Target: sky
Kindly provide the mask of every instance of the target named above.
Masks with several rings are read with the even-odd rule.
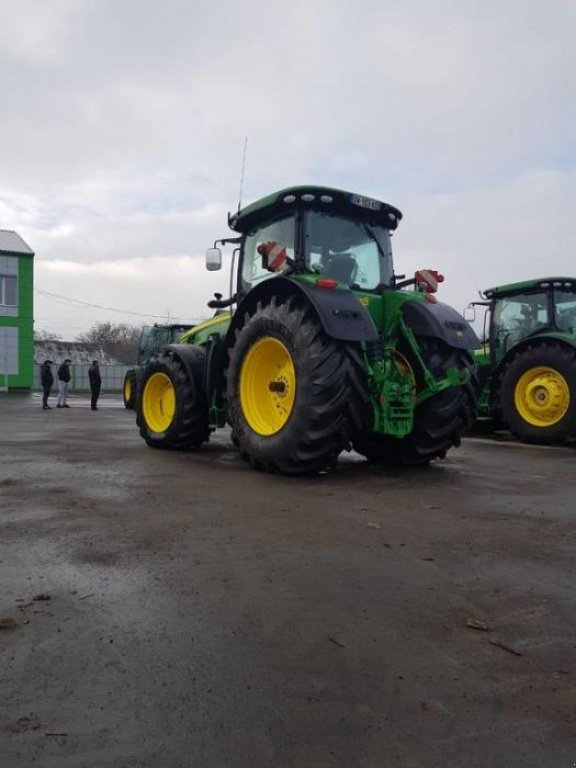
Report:
[[[247,203],[283,187],[307,183],[338,187],[386,201],[402,209],[404,217],[393,239],[396,272],[410,275],[418,268],[435,268],[446,276],[438,297],[461,311],[483,288],[532,277],[576,274],[576,4],[571,0],[508,0],[504,3],[487,0],[293,0],[289,3],[210,0],[0,0],[0,93],[0,229],[16,230],[35,252],[35,328],[71,340],[100,322],[140,324],[170,320],[193,322],[212,315],[206,304],[216,290],[228,296],[230,254],[221,272],[206,272],[203,253],[219,238],[231,235],[226,214]]]

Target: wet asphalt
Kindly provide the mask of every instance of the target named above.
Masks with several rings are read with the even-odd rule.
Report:
[[[425,471],[375,469],[355,454],[344,455],[335,471],[312,478],[288,478],[257,473],[240,459],[225,430],[197,453],[153,451],[138,436],[133,416],[116,397],[103,397],[98,412],[91,412],[87,397],[71,397],[71,409],[42,411],[37,395],[0,395],[0,767],[5,768],[257,768],[261,767],[415,768],[560,767],[576,765],[576,449],[521,446],[504,435],[497,440],[474,438]]]

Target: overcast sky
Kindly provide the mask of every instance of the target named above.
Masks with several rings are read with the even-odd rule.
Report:
[[[412,273],[418,267],[437,268],[447,276],[439,297],[461,310],[483,288],[532,276],[576,274],[576,3],[572,0],[508,0],[504,3],[486,0],[293,0],[289,3],[207,0],[0,0],[0,93],[0,228],[16,230],[35,252],[35,327],[71,339],[97,322],[143,322],[209,317],[206,302],[217,289],[228,296],[228,272],[206,273],[203,252],[218,238],[229,234],[225,216],[238,205],[243,145],[248,136],[243,200],[245,204],[287,185],[310,183],[339,187],[379,198],[399,207],[405,216],[394,238],[396,272]]]

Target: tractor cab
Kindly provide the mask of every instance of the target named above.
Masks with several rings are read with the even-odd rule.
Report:
[[[194,327],[193,325],[171,324],[160,325],[158,324],[147,326],[143,326],[139,344],[139,365],[143,365],[150,357],[179,339],[182,334]]]
[[[491,322],[491,335],[493,339],[493,350],[496,361],[501,360],[505,355],[509,351],[523,339],[529,336],[540,333],[549,328],[551,324],[548,296],[546,290],[533,292],[499,296],[494,305]]]
[[[525,339],[544,334],[566,333],[574,336],[576,324],[576,281],[569,278],[550,278],[494,288],[485,291],[484,295],[489,302],[491,312],[490,323],[490,344],[493,364],[498,364],[518,344]]]
[[[306,274],[330,279],[354,289],[373,291],[392,284],[393,272],[389,229],[377,224],[370,226],[364,221],[339,214],[311,208],[303,211],[299,215],[295,212],[273,222],[256,225],[247,232],[244,242],[242,267],[239,282],[241,295],[246,293],[259,282],[275,274]]]
[[[308,275],[311,279],[324,278],[357,290],[377,292],[384,287],[392,287],[394,278],[390,234],[403,216],[399,210],[383,202],[334,189],[307,186],[288,188],[261,200],[228,218],[230,227],[241,234],[240,239],[231,241],[240,243],[237,297],[240,299],[261,282],[276,275]],[[215,247],[207,253],[207,265],[209,269],[218,269],[220,261]]]

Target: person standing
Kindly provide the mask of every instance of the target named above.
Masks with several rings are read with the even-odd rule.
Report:
[[[48,404],[48,399],[54,380],[53,372],[51,368],[52,360],[46,360],[42,365],[40,369],[41,377],[41,384],[43,391],[43,403],[42,405],[43,409],[52,409]]]
[[[70,377],[71,379],[69,365],[72,361],[69,359],[65,359],[58,369],[58,380],[59,392],[57,408],[67,408],[71,407],[67,403],[67,399]]]
[[[100,392],[101,384],[101,377],[98,360],[94,360],[88,371],[90,386],[92,395],[91,398],[91,410],[98,410],[97,403]]]

